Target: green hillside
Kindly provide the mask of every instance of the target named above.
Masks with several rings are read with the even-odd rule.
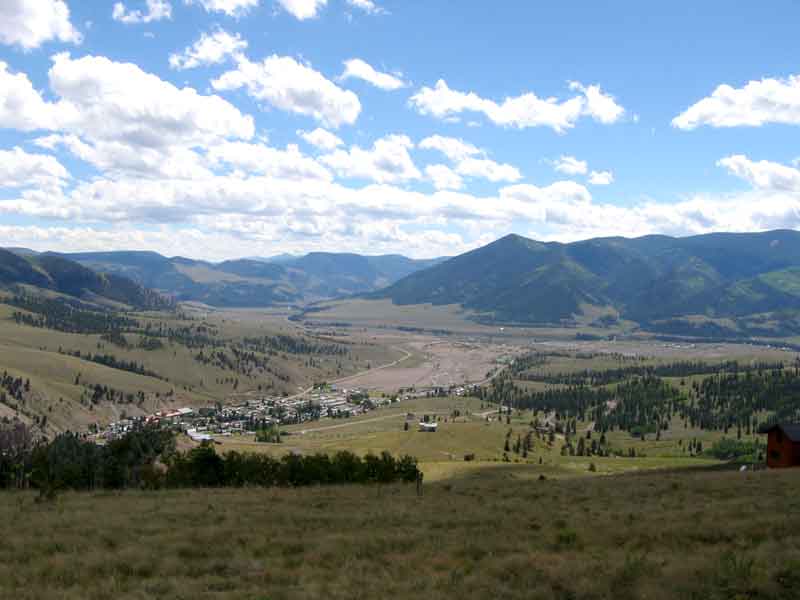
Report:
[[[484,247],[459,256],[409,276],[370,297],[389,298],[398,304],[460,304],[483,314],[483,318],[500,322],[541,323],[577,322],[585,306],[610,307],[622,317],[654,330],[674,331],[675,319],[714,323],[713,333],[724,333],[725,327],[713,320],[736,318],[736,334],[763,333],[749,322],[753,316],[778,313],[780,326],[770,328],[770,333],[797,334],[797,316],[800,309],[800,233],[791,230],[749,234],[712,234],[683,238],[648,236],[636,239],[604,238],[567,244],[539,242],[512,234]]]

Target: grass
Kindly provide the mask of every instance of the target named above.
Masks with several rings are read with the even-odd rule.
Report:
[[[0,495],[0,597],[19,599],[178,599],[411,598],[598,599],[661,599],[797,598],[800,594],[800,471],[724,472],[674,472],[540,481],[515,477],[513,464],[505,469],[481,470],[425,486],[423,498],[416,497],[413,486],[288,489],[196,490],[84,494],[65,494],[50,504],[36,504],[31,493]]]
[[[218,451],[262,452],[278,456],[291,452],[310,453],[346,450],[362,455],[387,450],[396,455],[409,454],[418,458],[422,470],[428,480],[440,480],[481,471],[496,470],[500,473],[513,473],[513,477],[535,479],[541,474],[553,477],[604,475],[659,469],[698,468],[721,464],[716,460],[690,457],[681,451],[678,440],[698,439],[707,447],[723,434],[698,430],[684,430],[680,421],[675,419],[675,433],[665,432],[658,443],[652,434],[645,442],[624,432],[610,432],[607,436],[612,446],[626,452],[632,446],[640,456],[633,458],[561,456],[562,438],[557,438],[551,447],[544,439],[533,437],[533,448],[526,459],[512,452],[506,453],[510,462],[503,461],[506,434],[511,430],[510,445],[530,431],[530,422],[537,416],[529,411],[515,412],[510,424],[496,420],[496,409],[473,398],[451,397],[447,398],[419,398],[393,404],[351,419],[330,419],[282,428],[288,433],[281,444],[256,443],[251,436],[236,436],[219,438]],[[436,415],[440,418],[438,431],[434,433],[418,432],[417,422],[423,414]],[[403,426],[408,412],[415,414],[407,432]],[[577,430],[584,432],[589,423],[580,422]],[[475,454],[475,461],[463,461],[466,454]],[[461,416],[452,418],[453,410],[458,410]],[[591,464],[595,466],[595,472],[588,471]]]

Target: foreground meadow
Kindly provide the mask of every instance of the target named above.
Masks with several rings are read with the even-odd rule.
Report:
[[[0,597],[20,599],[197,598],[278,600],[284,598],[564,598],[800,598],[800,471],[772,472],[669,471],[587,478],[538,480],[520,476],[522,464],[502,469],[476,470],[464,477],[426,485],[420,498],[412,486],[363,486],[292,489],[184,490],[160,492],[68,493],[48,503],[37,503],[32,493],[7,493],[0,496]]]

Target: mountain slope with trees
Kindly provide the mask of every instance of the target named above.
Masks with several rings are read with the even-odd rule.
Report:
[[[608,320],[628,319],[651,329],[674,333],[711,333],[725,319],[731,333],[800,333],[800,232],[782,230],[749,234],[720,233],[681,238],[649,236],[634,239],[600,238],[567,244],[538,242],[513,234],[407,277],[370,297],[391,299],[398,304],[458,304],[481,313],[483,318],[500,322],[541,323],[571,323],[591,306]]]
[[[120,305],[143,310],[168,308],[171,303],[167,298],[125,277],[114,274],[98,273],[78,263],[54,254],[41,254],[22,256],[14,252],[0,249],[0,287],[16,290],[21,286],[30,286],[66,295],[97,304],[107,304]]]

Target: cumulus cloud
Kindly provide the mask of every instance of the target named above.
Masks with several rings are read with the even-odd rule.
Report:
[[[199,39],[192,45],[186,48],[179,54],[175,53],[170,56],[169,61],[171,67],[180,70],[193,68],[205,65],[220,64],[230,57],[240,55],[248,46],[247,41],[243,40],[238,33],[233,35],[222,29],[218,29],[212,33],[202,33]]]
[[[507,164],[501,164],[489,159],[472,158],[468,158],[455,164],[455,169],[458,174],[471,177],[482,178],[492,182],[515,182],[523,178],[517,167]]]
[[[219,12],[231,17],[240,17],[244,15],[259,4],[259,0],[185,0],[187,5],[198,4],[204,8],[208,12]]]
[[[421,193],[386,182],[350,188],[338,182],[277,169],[268,173],[257,158],[249,164],[251,154],[265,150],[235,145],[216,156],[229,171],[187,180],[101,177],[79,182],[67,190],[22,189],[16,197],[0,201],[0,213],[42,217],[70,222],[66,232],[38,243],[55,249],[76,242],[70,232],[89,223],[97,230],[114,224],[115,236],[106,237],[109,248],[129,238],[132,223],[149,223],[180,238],[183,243],[206,243],[202,251],[230,258],[240,248],[279,243],[280,250],[335,247],[360,252],[388,251],[417,255],[452,254],[514,229],[542,239],[566,241],[604,235],[636,236],[654,233],[685,235],[719,230],[750,231],[778,228],[800,228],[800,193],[771,184],[741,193],[722,196],[694,196],[675,203],[642,202],[626,207],[595,202],[586,186],[570,181],[559,181],[546,186],[516,184],[500,188],[496,194],[479,196],[446,188],[430,193]],[[32,232],[5,229],[7,243]],[[364,178],[371,179],[370,161],[365,159]],[[164,248],[153,238],[147,238],[151,248]],[[410,141],[394,140],[408,148]],[[289,148],[277,152],[293,153],[298,151]],[[180,234],[192,230],[195,237]]]
[[[604,124],[614,123],[623,116],[624,110],[613,97],[605,93],[596,85],[585,86],[576,82],[570,83],[570,89],[580,94],[562,101],[556,98],[540,98],[532,92],[514,97],[508,97],[500,103],[493,100],[483,98],[473,92],[463,92],[451,89],[444,80],[439,80],[433,88],[423,86],[410,100],[410,104],[421,114],[443,119],[452,119],[465,112],[475,112],[484,114],[494,124],[505,127],[526,128],[543,126],[548,127],[561,134],[572,128],[581,117],[587,117]]]
[[[717,165],[726,169],[732,174],[746,181],[753,187],[760,190],[800,192],[800,170],[777,163],[763,160],[755,162],[743,155],[734,155],[719,160]]]
[[[587,176],[588,183],[592,185],[609,185],[614,182],[614,176],[612,171],[608,170],[599,171],[593,170],[590,171],[587,161],[581,160],[569,155],[563,155],[551,162],[555,171],[571,176],[576,176],[580,175]]]
[[[277,0],[278,4],[286,11],[299,20],[304,20],[317,17],[320,10],[326,6],[328,0]]]
[[[314,147],[324,151],[331,151],[344,144],[344,142],[336,135],[322,128],[317,128],[312,131],[298,131],[297,134],[306,142]]]
[[[18,147],[11,150],[0,150],[0,188],[19,188],[37,186],[47,189],[62,186],[69,177],[67,170],[55,157],[48,155],[27,153]]]
[[[207,173],[196,150],[229,139],[250,139],[254,134],[254,120],[218,96],[202,96],[191,88],[178,88],[130,63],[114,62],[104,57],[90,56],[74,59],[64,52],[54,56],[48,75],[50,89],[57,98],[55,102],[46,102],[24,74],[12,74],[0,63],[0,87],[0,125],[25,131],[44,130],[56,132],[39,140],[39,146],[52,148],[62,146],[99,169],[110,171],[116,176],[132,172],[139,176],[193,177]]]
[[[450,160],[454,162],[462,161],[469,157],[476,156],[483,156],[484,152],[472,144],[458,138],[442,136],[437,134],[424,139],[418,144],[421,149],[437,150],[443,154]]]
[[[11,45],[16,45],[26,50],[37,48],[46,42],[53,40],[69,43],[80,44],[83,37],[71,23],[69,8],[64,0],[3,0],[0,4],[0,43]]]
[[[487,158],[484,151],[469,143],[459,138],[434,135],[422,140],[419,145],[421,149],[430,149],[439,151],[454,163],[454,170],[457,174],[470,177],[483,178],[493,182],[515,182],[521,179],[522,175],[517,168],[507,164],[501,164]]]
[[[590,184],[595,185],[611,185],[614,181],[614,174],[610,171],[592,171],[589,176],[588,180]]]
[[[218,164],[225,163],[237,169],[283,179],[298,180],[317,179],[327,181],[332,179],[330,172],[315,160],[302,154],[297,145],[288,145],[285,150],[276,149],[263,144],[257,144],[241,142],[228,142],[216,145],[209,150],[208,156],[211,161]]]
[[[116,62],[100,56],[87,56],[73,60],[68,53],[53,56],[53,65],[48,73],[51,90],[60,98],[58,104],[61,114],[61,128],[80,135],[86,135],[94,139],[109,139],[139,146],[159,147],[172,144],[205,144],[212,140],[232,137],[249,139],[254,133],[253,117],[243,115],[238,109],[218,96],[206,96],[199,94],[192,88],[178,88],[154,75],[144,71],[135,64]]]
[[[783,79],[767,78],[757,81],[751,81],[739,89],[726,84],[718,86],[709,97],[703,98],[673,119],[672,125],[683,130],[692,130],[704,125],[715,127],[759,126],[770,123],[791,124],[800,124],[800,76],[795,75]]]
[[[383,72],[378,71],[365,61],[356,58],[344,61],[345,69],[340,77],[340,81],[354,78],[363,80],[380,89],[387,91],[393,91],[402,88],[406,85],[402,79],[396,76]]]
[[[9,72],[7,63],[0,61],[0,127],[15,129],[22,131],[32,131],[40,129],[50,129],[55,128],[60,109],[52,103],[45,101],[34,87],[26,74]]]
[[[425,173],[437,190],[460,190],[463,186],[463,179],[449,167],[441,164],[434,165],[430,165],[425,168]]]
[[[563,155],[553,162],[554,169],[558,172],[569,175],[585,175],[588,171],[588,163],[571,156]]]
[[[409,151],[415,146],[406,135],[389,135],[375,141],[372,148],[368,150],[363,149],[358,146],[353,146],[348,150],[338,150],[321,157],[320,161],[332,168],[340,177],[356,179],[366,179],[381,183],[391,183],[404,182],[422,177],[412,160]]]
[[[146,0],[146,12],[139,9],[134,10],[130,10],[121,2],[116,2],[113,7],[112,14],[112,18],[117,21],[127,24],[135,24],[148,23],[165,19],[170,19],[172,15],[172,7],[169,1],[165,0]]]
[[[273,55],[258,63],[254,63],[243,57],[239,57],[236,69],[229,71],[212,81],[212,85],[218,92],[245,88],[250,96],[282,110],[312,117],[326,126],[336,129],[344,124],[353,124],[357,119],[361,110],[361,105],[357,95],[336,85],[310,66],[299,62],[293,58]]]

